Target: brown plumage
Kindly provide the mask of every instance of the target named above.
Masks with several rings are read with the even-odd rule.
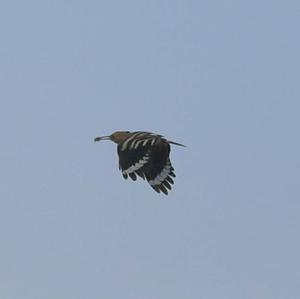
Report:
[[[137,175],[144,179],[146,179],[152,188],[158,193],[162,192],[167,195],[169,190],[171,190],[171,186],[174,182],[173,179],[175,175],[169,156],[170,152],[170,144],[176,144],[174,145],[184,146],[184,145],[165,139],[163,136],[148,132],[138,131],[134,132],[124,131],[117,131],[109,136],[97,137],[93,141],[110,140],[118,144],[119,168],[122,172],[123,177],[127,180],[128,176],[134,181],[137,179]]]

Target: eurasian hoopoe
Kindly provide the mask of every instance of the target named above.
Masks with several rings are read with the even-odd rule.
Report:
[[[167,189],[171,190],[171,185],[175,182],[171,179],[175,177],[174,168],[173,168],[169,157],[170,151],[170,144],[184,146],[184,145],[165,139],[163,136],[148,132],[138,131],[134,132],[124,131],[117,131],[109,136],[97,137],[93,141],[110,140],[118,144],[119,168],[122,172],[123,177],[127,180],[128,176],[134,181],[137,179],[137,175],[144,179],[146,179],[151,186],[156,192],[160,193],[160,191],[167,195],[168,191]]]

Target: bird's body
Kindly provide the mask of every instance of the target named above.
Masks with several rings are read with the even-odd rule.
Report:
[[[137,178],[137,175],[144,179],[146,179],[154,190],[159,193],[161,190],[164,194],[168,194],[168,189],[171,190],[171,185],[175,182],[171,179],[175,177],[174,168],[173,168],[169,157],[170,151],[170,144],[176,144],[174,145],[185,146],[175,142],[169,141],[160,135],[148,132],[138,131],[134,132],[124,131],[119,131],[108,136],[100,137],[96,137],[94,141],[106,140],[110,140],[118,144],[119,166],[123,176],[126,180],[129,176],[134,182]]]

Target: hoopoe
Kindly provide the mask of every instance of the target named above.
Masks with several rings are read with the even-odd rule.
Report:
[[[169,190],[171,190],[171,186],[174,182],[173,179],[175,175],[169,156],[170,152],[170,144],[181,146],[185,145],[178,143],[166,139],[161,135],[148,132],[138,131],[134,132],[124,131],[118,131],[108,136],[96,137],[93,141],[110,140],[118,145],[117,149],[119,158],[119,168],[122,172],[123,177],[127,180],[128,176],[134,181],[137,179],[137,175],[144,179],[146,179],[152,188],[158,193],[162,192],[167,195]]]

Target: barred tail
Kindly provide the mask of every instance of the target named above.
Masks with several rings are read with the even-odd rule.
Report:
[[[179,145],[177,146],[187,147],[185,145],[171,141],[168,140],[168,143],[170,144]]]

